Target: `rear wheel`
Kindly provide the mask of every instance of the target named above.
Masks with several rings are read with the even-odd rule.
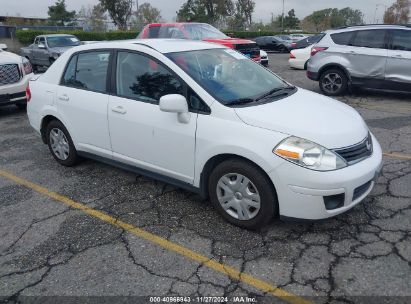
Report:
[[[336,96],[344,94],[347,90],[348,84],[348,79],[346,75],[342,70],[338,69],[330,69],[323,72],[320,78],[319,85],[321,90],[325,95],[332,96]]]
[[[226,220],[238,226],[250,229],[257,229],[267,224],[274,216],[278,210],[277,198],[271,182],[265,174],[258,168],[248,162],[238,159],[234,159],[221,162],[212,172],[209,179],[209,192],[210,198],[214,206]]]
[[[69,133],[65,127],[61,122],[57,120],[53,120],[47,125],[46,132],[46,137],[48,146],[51,153],[56,161],[61,164],[65,166],[74,166],[78,162],[79,158]]]

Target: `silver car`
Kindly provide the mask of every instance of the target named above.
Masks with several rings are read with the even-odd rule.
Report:
[[[319,82],[320,88],[326,95],[336,96],[345,93],[349,86],[359,86],[365,88],[402,91],[411,91],[411,27],[398,25],[373,25],[371,26],[359,26],[327,31],[324,37],[312,48],[311,57],[307,66],[307,77]]]

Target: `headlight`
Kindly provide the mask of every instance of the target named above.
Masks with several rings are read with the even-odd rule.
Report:
[[[23,57],[22,60],[22,62],[25,74],[27,75],[31,73],[32,73],[32,67],[30,61],[26,58]]]
[[[308,140],[292,136],[282,141],[278,146],[273,149],[273,153],[291,162],[309,169],[321,171],[329,171],[343,168],[347,166],[345,160],[335,153],[319,145]]]

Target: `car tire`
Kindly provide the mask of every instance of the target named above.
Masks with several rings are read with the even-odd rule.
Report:
[[[17,103],[15,104],[18,109],[21,110],[26,110],[27,107],[27,103],[25,102],[23,103]]]
[[[57,120],[53,120],[47,125],[46,132],[46,138],[49,149],[52,155],[57,162],[64,166],[70,167],[75,165],[79,160],[79,158],[76,150],[70,135],[66,128],[61,122]]]
[[[212,203],[221,215],[229,222],[235,225],[248,229],[259,229],[268,223],[278,213],[278,203],[276,194],[272,183],[262,170],[249,162],[239,159],[231,159],[221,163],[214,168],[209,177],[208,184],[209,196]]]
[[[322,73],[319,81],[319,85],[321,90],[325,95],[330,96],[338,96],[343,94],[347,91],[348,85],[348,79],[346,75],[342,70],[338,69],[328,69]]]

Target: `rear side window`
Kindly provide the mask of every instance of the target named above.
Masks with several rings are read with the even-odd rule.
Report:
[[[158,38],[170,38],[183,39],[185,38],[184,34],[181,30],[181,29],[175,26],[161,26],[159,31]]]
[[[349,45],[354,33],[354,32],[350,31],[352,32],[345,32],[333,34],[330,35],[333,42],[339,45]]]
[[[185,87],[178,78],[161,64],[143,55],[134,53],[124,52],[119,52],[117,60],[116,85],[117,89],[117,95],[124,97],[157,104],[162,96],[169,94],[180,94],[185,96]]]
[[[68,65],[64,74],[61,84],[72,87],[105,93],[106,92],[107,74],[110,56],[110,52],[106,51],[94,51],[92,52],[81,53],[75,56],[73,56]]]
[[[384,30],[364,30],[362,31],[357,31],[353,41],[352,44],[354,46],[372,48],[385,48],[386,44],[385,41],[386,31]]]
[[[411,31],[409,30],[394,30],[392,35],[392,49],[396,50],[411,51]]]

